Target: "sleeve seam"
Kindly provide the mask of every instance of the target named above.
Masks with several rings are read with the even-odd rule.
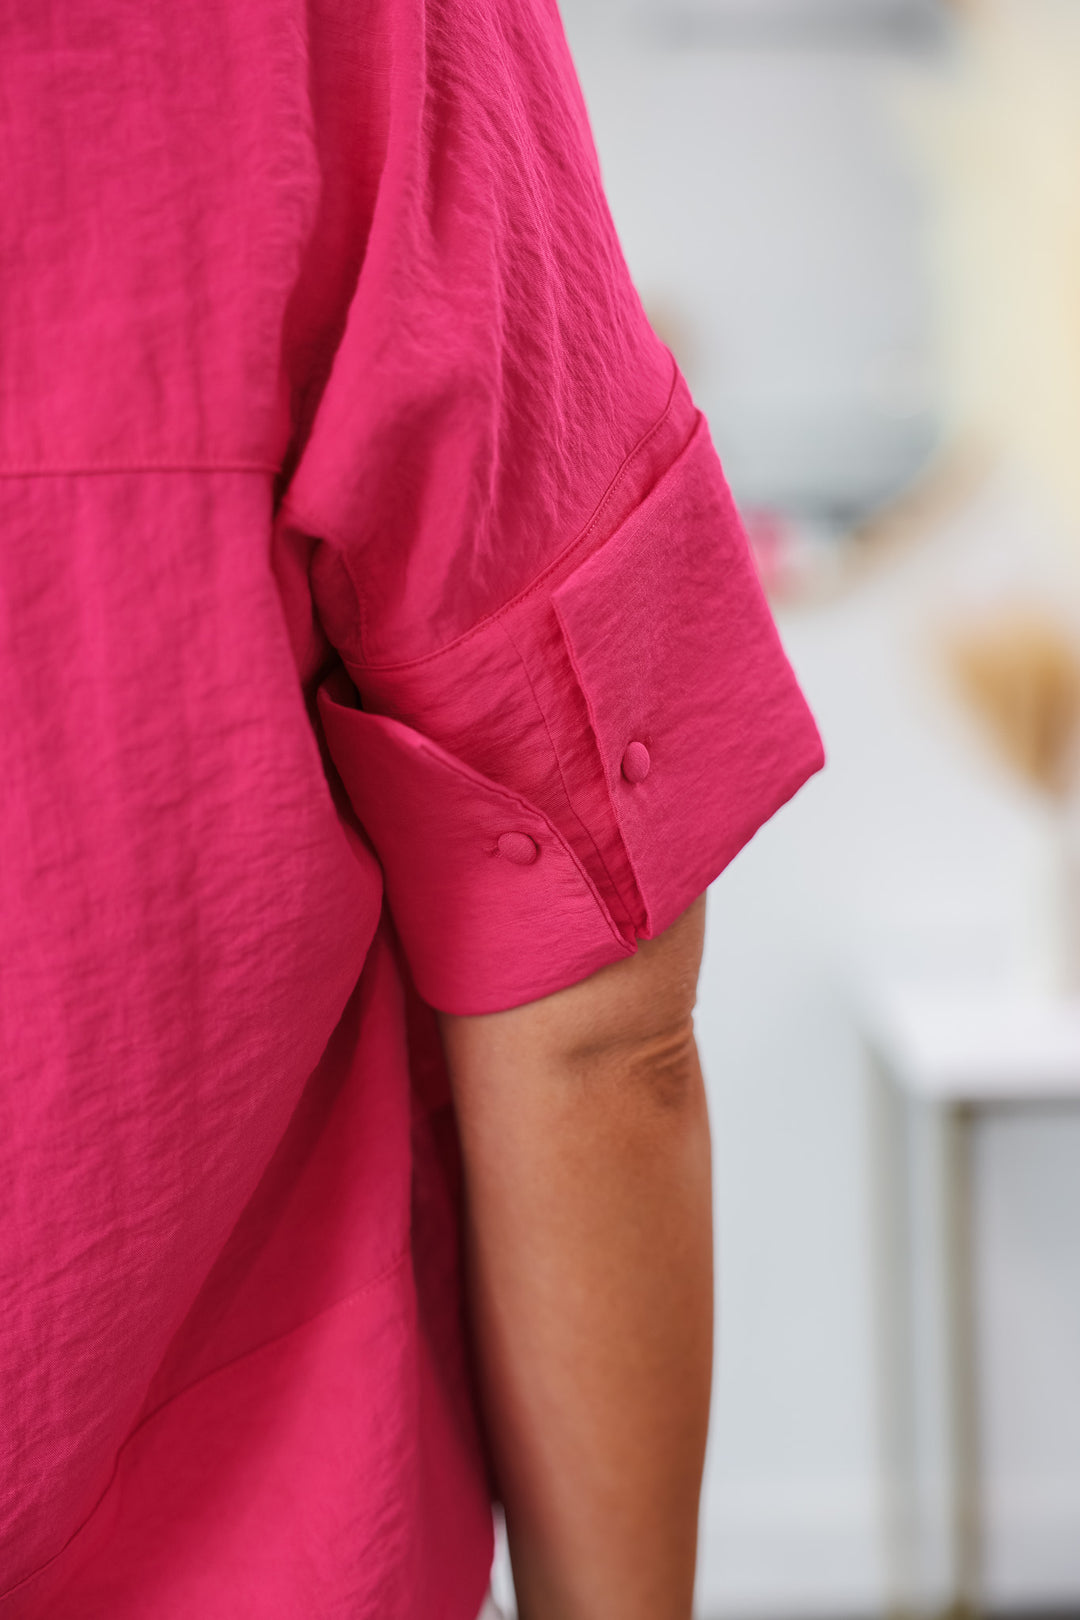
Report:
[[[376,664],[365,662],[356,667],[378,673],[388,673],[416,668],[453,652],[484,632],[543,588],[550,576],[558,571],[593,534],[621,486],[654,437],[660,433],[674,409],[679,390],[680,372],[669,349],[672,367],[672,383],[664,410],[633,446],[612,478],[584,526],[564,548],[516,595],[446,644],[429,652],[407,660]],[[322,536],[337,546],[358,597],[359,593],[348,565],[344,540],[332,533]],[[701,413],[695,409],[695,426]]]

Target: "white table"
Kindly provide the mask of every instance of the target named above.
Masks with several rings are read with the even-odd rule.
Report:
[[[978,1615],[983,1609],[983,1519],[980,1480],[979,1364],[976,1329],[971,1137],[980,1114],[1080,1100],[1080,1001],[1022,992],[887,984],[873,987],[863,998],[860,1022],[871,1061],[871,1129],[885,1530],[893,1615],[911,1615],[931,1609],[957,1617]],[[938,1479],[937,1547],[935,1539],[932,1476]]]

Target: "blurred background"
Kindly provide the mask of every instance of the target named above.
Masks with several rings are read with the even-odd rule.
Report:
[[[691,382],[741,506],[786,646],[824,734],[829,767],[761,832],[712,888],[697,1027],[713,1117],[720,1307],[715,1405],[703,1507],[699,1600],[701,1620],[991,1611],[1080,1614],[1080,1039],[1075,748],[1080,676],[1080,0],[561,0],[617,225],[646,309]]]

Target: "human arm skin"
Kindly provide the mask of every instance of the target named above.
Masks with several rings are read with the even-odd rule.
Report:
[[[488,1430],[506,1516],[521,1620],[690,1620],[699,1494],[708,1416],[712,1357],[712,1240],[709,1130],[692,1020],[704,933],[704,894],[666,932],[579,984],[516,1009],[473,1017],[439,1015],[458,1117],[465,1168],[470,1308]]]

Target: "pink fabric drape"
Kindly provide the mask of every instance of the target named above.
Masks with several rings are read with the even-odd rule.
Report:
[[[474,1620],[488,1580],[490,1495],[461,1323],[455,1138],[433,1008],[471,1012],[514,1005],[573,982],[666,927],[821,762],[820,741],[776,636],[709,433],[670,354],[650,330],[618,249],[561,24],[550,0],[205,0],[149,9],[133,0],[7,0],[0,25],[0,331],[0,630],[5,784],[0,799],[0,1617],[4,1620]]]

